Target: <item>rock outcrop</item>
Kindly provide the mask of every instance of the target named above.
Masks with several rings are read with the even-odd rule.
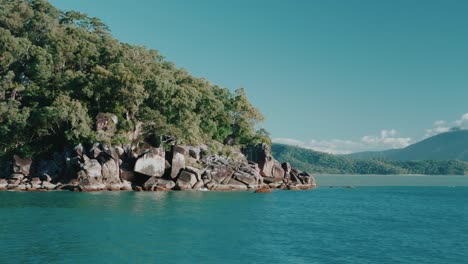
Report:
[[[272,156],[271,153],[270,147],[266,144],[261,144],[251,147],[250,147],[244,150],[244,154],[246,155],[247,159],[258,164],[260,170],[260,174],[264,177],[271,177],[272,175],[273,168],[275,164],[275,161]]]
[[[6,179],[0,179],[0,191],[3,190],[7,190],[8,182]]]
[[[18,174],[22,174],[22,175],[27,177],[30,173],[31,163],[32,165],[32,160],[28,158],[23,159],[17,155],[14,155],[13,158],[13,173]]]
[[[120,160],[119,151],[114,147],[110,147],[99,143],[93,145],[89,153],[89,158],[81,148],[75,148],[77,156],[71,159],[78,163],[78,170],[76,173],[76,179],[78,180],[75,185],[82,191],[92,191],[109,190],[113,191],[122,190],[131,190],[132,188],[131,183],[125,180],[122,180],[120,176]],[[67,184],[74,183],[76,182],[68,182]]]
[[[171,152],[172,156],[170,163],[171,164],[171,168],[170,177],[173,179],[177,178],[180,172],[185,166],[186,161],[186,157],[188,154],[188,150],[182,146],[174,145]]]
[[[153,148],[142,156],[137,160],[135,166],[134,171],[151,177],[159,177],[163,176],[166,168],[166,164],[165,155],[164,149],[160,148]]]
[[[32,160],[28,159],[23,159],[15,155],[14,157],[13,168],[12,167],[13,172],[7,180],[3,179],[0,180],[0,190],[30,191],[41,190],[55,190],[56,185],[50,182],[52,180],[50,176],[46,175],[42,175],[41,177],[30,177],[30,171]]]
[[[151,177],[150,179],[146,181],[144,185],[144,189],[148,191],[168,191],[172,189],[176,186],[176,183],[174,181],[170,180],[162,179],[158,177]]]
[[[237,152],[228,157],[214,154],[209,155],[205,146],[201,147],[173,145],[167,154],[163,148],[154,148],[147,146],[137,150],[129,146],[109,146],[104,144],[96,143],[88,151],[81,145],[76,146],[70,154],[64,155],[57,154],[49,161],[40,162],[36,169],[31,170],[32,160],[14,156],[12,172],[8,180],[0,180],[0,190],[5,189],[26,191],[31,190],[48,190],[97,191],[107,190],[111,191],[124,190],[166,191],[177,190],[181,191],[196,190],[226,191],[247,190],[258,190],[255,192],[269,192],[273,189],[296,190],[308,190],[316,186],[315,179],[307,173],[295,169],[288,163],[282,164],[274,159],[268,146],[263,144],[244,149],[243,153]],[[59,175],[60,173],[68,175],[65,177]]]

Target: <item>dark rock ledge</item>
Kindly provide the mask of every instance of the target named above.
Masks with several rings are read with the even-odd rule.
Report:
[[[248,148],[229,157],[218,155],[208,155],[207,146],[200,147],[173,145],[170,151],[165,152],[163,148],[153,148],[149,147],[136,151],[129,147],[113,146],[97,143],[87,150],[81,145],[76,146],[72,152],[56,153],[51,159],[37,162],[14,155],[11,173],[6,179],[0,179],[0,190],[29,191],[67,190],[72,191],[118,191],[122,190],[149,191],[193,190],[202,191],[233,191],[256,190],[260,192],[267,192],[271,189],[296,190],[308,190],[316,187],[314,177],[291,167],[289,163],[280,163],[273,158],[268,145],[262,144]]]

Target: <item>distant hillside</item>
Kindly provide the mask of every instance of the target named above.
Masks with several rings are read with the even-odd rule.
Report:
[[[397,149],[375,152],[363,152],[350,154],[345,156],[352,158],[368,159],[369,158],[383,158],[391,160],[457,160],[468,161],[468,130],[459,130],[440,134],[429,138],[402,149]]]
[[[277,160],[282,161],[288,160],[292,166],[313,173],[336,174],[416,174],[439,175],[464,175],[468,174],[468,162],[456,161],[393,161],[381,159],[355,159],[348,157],[332,155],[298,147],[288,145],[276,144],[272,144],[272,150],[273,154]]]

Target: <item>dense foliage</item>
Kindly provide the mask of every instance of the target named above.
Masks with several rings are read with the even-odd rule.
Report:
[[[288,161],[293,166],[312,173],[337,174],[413,174],[440,175],[464,175],[468,174],[468,162],[454,160],[452,161],[436,161],[432,160],[424,161],[396,161],[381,159],[353,159],[346,157],[332,155],[292,146],[277,144],[273,144],[272,150],[276,158],[281,161]]]
[[[122,43],[112,37],[106,25],[99,20],[77,12],[62,12],[44,0],[0,0],[0,147],[4,153],[19,152],[34,154],[51,151],[68,144],[83,143],[92,143],[97,140],[110,143],[137,144],[162,135],[174,137],[181,143],[193,144],[223,141],[230,135],[238,145],[268,141],[268,134],[263,130],[256,130],[257,125],[264,117],[250,104],[243,89],[233,91],[210,84],[207,80],[191,76],[186,70],[178,68],[154,50]],[[117,115],[118,122],[111,135],[100,135],[95,133],[95,117],[101,112]]]

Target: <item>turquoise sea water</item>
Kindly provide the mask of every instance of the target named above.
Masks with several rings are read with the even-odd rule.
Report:
[[[318,176],[318,182],[324,186],[312,191],[276,191],[270,194],[256,194],[249,192],[218,193],[214,192],[190,192],[152,193],[120,192],[85,193],[62,192],[34,193],[0,192],[0,263],[280,263],[468,263],[468,186],[468,178],[446,178],[443,186],[361,186],[365,178],[345,178],[354,181],[355,188],[327,188],[325,182],[334,180],[329,176]]]

